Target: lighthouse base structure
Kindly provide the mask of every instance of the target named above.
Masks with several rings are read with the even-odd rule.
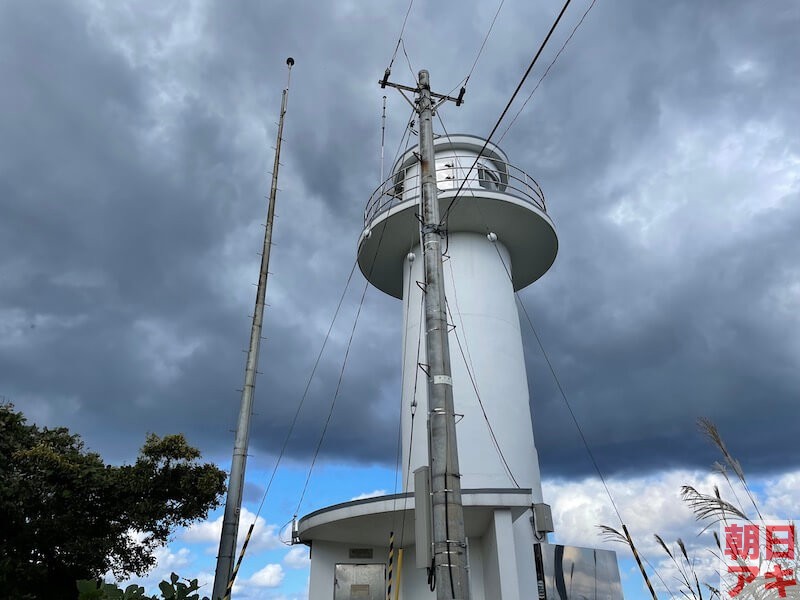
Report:
[[[387,598],[388,573],[375,582],[374,572],[381,567],[388,568],[390,532],[394,532],[394,554],[391,583],[393,600],[399,587],[398,600],[434,599],[436,595],[430,588],[426,569],[416,568],[415,507],[413,494],[384,496],[334,505],[307,515],[299,522],[298,539],[311,547],[310,600],[370,599],[383,600]],[[532,524],[531,489],[507,489],[462,490],[467,541],[468,565],[472,600],[514,600],[534,597],[537,593],[537,578],[534,555],[535,536]],[[438,581],[436,585],[448,585],[447,581]],[[400,566],[399,557],[401,547],[403,559]]]

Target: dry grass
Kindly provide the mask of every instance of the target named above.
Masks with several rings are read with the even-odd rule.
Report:
[[[733,502],[724,499],[718,487],[714,486],[712,494],[703,493],[688,484],[681,487],[681,498],[691,508],[696,520],[704,525],[700,535],[717,523],[733,519],[753,522],[736,492],[737,487],[744,492],[758,519],[763,519],[755,498],[749,486],[740,463],[729,451],[717,428],[709,419],[698,419],[699,429],[721,453],[723,461],[714,463],[713,470],[721,474],[727,483],[734,498]],[[599,525],[600,533],[605,540],[624,544],[630,548],[636,560],[643,578],[654,600],[656,596],[643,561],[655,575],[672,598],[682,597],[688,600],[707,600],[711,598],[721,598],[720,590],[707,583],[701,583],[695,567],[696,561],[690,558],[683,540],[678,538],[672,548],[656,533],[655,540],[677,571],[677,596],[666,583],[658,570],[649,561],[640,556],[624,523],[621,531],[606,525]],[[721,543],[717,533],[712,531],[718,553],[712,551],[719,559],[722,555]]]

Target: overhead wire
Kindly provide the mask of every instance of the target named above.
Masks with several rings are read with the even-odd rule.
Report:
[[[260,515],[284,455],[290,439],[309,391],[310,387],[333,328],[335,322],[339,313],[344,299],[350,284],[356,267],[358,263],[355,261],[348,276],[346,283],[327,331],[321,347],[318,353],[305,387],[303,394],[296,410],[289,428],[283,442],[266,487],[252,522],[249,527],[247,538],[248,541]],[[242,547],[238,563],[240,564],[244,555],[245,547]],[[287,524],[292,522],[291,519]]]
[[[567,0],[565,4],[539,50],[527,70],[522,80],[513,94],[511,99],[495,125],[489,137],[490,138],[494,134],[509,108],[519,91],[528,75],[533,67],[541,52],[564,13],[571,0]],[[389,68],[387,68],[384,82],[388,77],[389,73],[398,49],[402,43],[404,54],[408,63],[409,69],[412,73],[412,77],[414,77],[413,69],[404,44],[402,40],[402,28],[401,31],[401,35],[398,40],[397,46],[391,62]],[[503,3],[501,3],[496,13],[486,37],[478,52],[478,56],[474,62],[469,74],[465,80],[466,82],[471,74],[484,47],[498,14]],[[484,409],[484,416],[497,446],[496,446],[511,476],[513,481],[516,482],[505,459],[502,454],[495,438],[486,414]],[[454,202],[458,199],[458,195],[463,188],[464,183],[463,181],[455,197],[448,207],[447,211],[445,212],[444,219],[438,224],[440,225],[445,222],[450,210],[452,209]],[[452,565],[449,565],[450,585],[451,593],[455,598],[454,581],[452,570]],[[446,530],[446,536],[448,551],[449,553],[450,541],[449,532]],[[479,396],[476,383],[470,374],[477,396]],[[487,139],[482,150],[478,154],[479,157],[480,155],[489,143],[489,139]],[[477,157],[470,169],[470,173],[474,168],[478,161]],[[449,519],[445,513],[445,526],[447,527]],[[445,442],[446,445],[453,443],[453,440],[446,439]],[[448,474],[445,468],[445,480],[447,480]],[[445,511],[447,511],[447,503],[445,503]],[[468,373],[469,371],[469,365],[467,365]],[[431,569],[429,572],[429,581],[430,577]],[[464,358],[466,364],[466,355]],[[467,177],[470,176],[468,172]],[[305,488],[303,493],[305,495]],[[405,21],[403,26],[405,26]],[[483,410],[482,403],[481,406]]]
[[[489,432],[490,437],[509,478],[516,488],[520,489],[521,487],[514,475],[502,450],[492,427],[478,388],[474,372],[468,361],[456,327],[453,331],[457,344],[466,368],[468,376]],[[447,310],[453,320],[453,315],[448,303]]]
[[[527,320],[556,384],[577,429],[591,462],[601,481],[614,511],[622,524],[624,522],[605,479],[574,412],[553,366],[529,315],[517,291],[514,291],[515,298]],[[498,248],[496,243],[492,243],[497,253],[505,272],[513,286],[513,279],[510,270]],[[490,232],[488,225],[481,209],[477,207],[486,232]]]
[[[262,509],[285,451],[294,429],[314,376],[329,338],[333,326],[341,308],[343,300],[349,287],[357,262],[356,260],[351,270],[346,284],[321,348],[317,356],[302,397],[285,438],[256,514],[257,519]],[[338,397],[342,380],[354,334],[361,311],[368,283],[362,292],[356,317],[351,332],[333,400],[318,444],[314,454],[295,515],[298,513],[308,487],[311,475],[332,416],[336,401]],[[479,155],[483,152],[502,121],[559,22],[571,0],[567,0],[518,85],[489,135]],[[501,136],[503,139],[549,71],[597,1],[593,0],[536,85]],[[548,364],[575,423],[590,455],[608,493],[608,488],[590,450],[569,403],[560,384],[527,312],[517,294],[517,299],[525,314]],[[496,448],[513,482],[519,486],[510,469],[492,429],[481,400],[474,377],[472,373],[457,333],[456,338],[471,381]],[[415,0],[410,0],[408,7],[405,14],[396,46],[389,64],[390,69],[401,46],[409,69],[413,78],[415,75],[403,38],[404,31]],[[501,0],[467,76],[463,81],[463,85],[466,86],[483,52],[505,0]],[[451,201],[442,219],[445,223],[451,210],[460,196],[464,183],[477,163],[476,159],[464,179],[455,196]],[[381,151],[381,179],[383,179],[383,149],[385,128],[382,128]],[[414,111],[412,111],[412,117],[405,129],[403,137],[411,130]],[[415,409],[417,383],[415,375],[413,408]],[[412,411],[411,434],[413,441],[413,432],[414,414]],[[396,162],[403,139],[402,137],[395,159]],[[409,451],[409,462],[408,469],[410,469],[410,448]],[[383,116],[385,125],[385,103]],[[614,503],[609,492],[609,499]],[[619,514],[614,504],[615,511]],[[409,478],[407,473],[406,482]]]
[[[485,141],[475,160],[470,167],[440,220],[440,226],[446,224],[452,209],[460,198],[465,184],[506,115],[555,30],[572,0],[566,0],[550,29]],[[584,434],[551,361],[536,330],[519,293],[515,291],[515,297],[532,331],[564,402],[577,429],[584,446],[607,494],[614,511],[621,522],[622,518],[602,472]],[[580,27],[597,1],[592,1],[524,102],[502,134],[500,140],[504,138]],[[457,331],[454,331],[468,374],[495,446],[513,482],[519,487],[497,441],[482,402],[474,376],[470,367],[471,359],[463,348]],[[466,86],[484,49],[504,2],[501,0],[486,34],[468,74],[462,81]],[[411,0],[390,65],[390,69],[398,50],[402,44],[409,69],[414,77],[413,68],[402,39],[402,35],[413,1]],[[493,244],[510,280],[511,274],[496,244]],[[448,303],[446,307],[452,320],[453,316]],[[448,138],[449,137],[442,121],[442,126]]]
[[[422,327],[424,312],[424,295],[420,295],[419,328],[417,338],[417,345],[414,382],[410,407],[411,420],[410,424],[408,458],[406,464],[405,475],[403,491],[404,495],[403,502],[403,515],[401,525],[400,547],[403,547],[405,528],[406,511],[408,496],[407,494],[408,484],[411,472],[411,462],[413,449],[415,418],[417,407],[417,394],[419,377],[422,334]],[[410,277],[409,279],[409,288],[410,286]]]
[[[344,374],[346,367],[355,332],[363,306],[365,296],[370,283],[366,281],[360,297],[358,308],[348,340],[335,391],[333,396],[328,414],[321,433],[320,438],[315,449],[309,469],[297,507],[295,511],[295,516],[298,514],[308,488],[311,476],[333,414],[340,392]]]
[[[459,199],[464,186],[469,176],[474,169],[480,157],[490,142],[510,108],[552,35],[572,0],[566,0],[557,17],[551,26],[548,32],[506,105],[485,141],[475,160],[469,169],[454,197],[451,200],[448,206],[440,220],[439,226],[442,227],[446,224],[449,214]]]
[[[518,292],[514,291],[515,299],[526,318],[562,398],[581,439],[591,463],[599,478],[609,500],[613,510],[620,522],[624,525],[624,521],[608,485],[604,475],[589,445],[582,428],[567,397],[566,393],[530,316]],[[495,242],[491,242],[494,248],[513,289],[513,280],[510,269]],[[467,370],[471,381],[491,434],[493,432],[480,399],[475,381],[468,365]],[[490,232],[489,226],[481,208],[476,205],[477,210],[486,232]],[[500,454],[509,473],[513,477],[494,435],[496,449]],[[457,330],[453,331],[466,365],[467,359],[461,346]],[[440,114],[437,113],[438,118],[446,137],[451,140]],[[469,171],[464,177],[460,189],[465,185],[469,175]],[[468,189],[469,194],[474,197],[473,189]],[[448,305],[447,309],[452,319],[452,313]],[[483,148],[478,155],[478,159],[483,154]],[[455,294],[455,283],[454,278],[452,281]],[[457,301],[457,296],[455,295],[453,299]],[[444,231],[449,237],[449,232]],[[452,278],[452,266],[450,270]]]
[[[353,277],[358,262],[356,259],[349,273],[343,290],[324,338],[307,381],[301,398],[283,442],[271,474],[255,515],[254,522],[260,515],[271,487],[288,445],[309,392],[311,384],[318,368],[323,354],[331,335],[333,327],[337,319]],[[407,124],[395,155],[395,162],[400,152],[409,129]],[[382,132],[382,139],[381,158],[383,158],[383,147],[384,141]],[[383,119],[385,124],[385,103],[384,105]],[[406,148],[410,142],[406,141]]]
[[[623,521],[619,511],[601,470],[597,462],[574,412],[553,366],[529,315],[525,306],[522,301],[518,292],[514,291],[516,301],[522,310],[533,333],[567,408],[578,431],[591,462],[598,475],[611,503],[613,509],[622,524]],[[496,242],[491,242],[497,253],[506,274],[513,287],[513,279],[510,270],[498,248]],[[477,210],[486,232],[490,232],[489,226],[481,208],[476,205]],[[450,140],[449,134],[440,115],[437,113],[438,118],[446,137]],[[469,173],[464,176],[461,187],[466,183]],[[469,192],[473,197],[475,193],[469,188]],[[487,423],[491,432],[491,427],[487,419]],[[482,155],[483,149],[478,157]],[[453,286],[455,290],[455,280]]]
[[[450,212],[458,199],[468,177],[477,164],[478,160],[494,135],[520,90],[566,10],[572,0],[566,0],[564,5],[522,78],[485,142],[483,147],[473,163],[441,220],[440,225],[446,222]],[[469,362],[456,332],[456,338],[467,368],[468,373],[488,427],[498,451],[508,472],[515,484],[519,487],[503,455],[490,424],[481,400],[476,383],[470,368]],[[387,71],[391,69],[398,50],[401,45],[410,71],[414,78],[414,73],[402,36],[413,2],[411,0],[402,26],[400,35]],[[468,82],[481,55],[493,28],[499,13],[505,1],[501,0],[490,26],[467,76],[464,80],[464,86]],[[450,311],[449,305],[445,305],[449,313]],[[451,590],[453,584],[451,571]],[[304,488],[303,495],[306,493]]]
[[[490,36],[499,14],[504,4],[505,0],[500,0],[498,7],[491,22],[488,30],[479,49],[470,69],[464,81],[463,85],[466,86],[474,70]]]
[[[542,43],[490,133],[478,155],[469,170],[464,176],[458,190],[448,206],[442,219],[442,223],[446,222],[448,217],[471,173],[506,114],[548,42],[571,1],[566,0]],[[581,428],[553,366],[529,315],[518,293],[514,291],[515,297],[525,316],[538,344],[566,406],[577,429],[593,465],[600,478],[614,510],[618,518],[623,521],[603,475]],[[503,133],[503,138],[539,86],[596,3],[596,0],[592,0],[575,26],[516,115],[509,126]],[[513,284],[510,271],[496,245],[493,244],[506,273]],[[439,115],[440,122],[449,140],[444,124]],[[502,1],[495,16],[495,21],[502,5]],[[489,32],[495,23],[493,19]],[[477,57],[469,74],[477,62]],[[486,43],[485,39],[480,51]]]
[[[471,383],[494,446],[505,469],[511,481],[517,488],[521,487],[516,479],[504,454],[492,427],[478,388],[475,373],[475,368],[469,350],[466,334],[466,330],[458,303],[458,298],[455,279],[452,266],[452,257],[449,257],[450,266],[449,270],[453,293],[453,298],[461,323],[461,327],[464,334],[464,343],[466,350],[462,346],[450,307],[449,302],[445,299],[447,311],[453,323],[455,337]],[[452,147],[452,141],[450,135],[438,110],[437,116],[447,139]],[[469,192],[474,195],[470,188]]]
[[[436,112],[437,119],[438,118],[449,144],[450,144],[452,148],[452,140],[447,130],[441,117],[440,110]],[[445,237],[445,248],[443,252],[444,257],[448,255],[449,243],[449,232],[447,228],[444,229]],[[454,161],[455,168],[460,169],[459,159],[458,161],[457,157]],[[469,191],[470,195],[474,197],[474,194],[470,188]]]
[[[296,508],[294,516],[298,515],[308,488],[315,464],[331,421],[340,390],[355,332],[363,306],[366,293],[369,286],[369,281],[377,259],[387,227],[383,227],[380,234],[367,276],[364,288],[361,294],[357,311],[349,337],[337,384],[327,417],[314,452],[307,476]],[[400,150],[408,132],[412,121],[409,120],[397,150],[395,157],[399,156]],[[406,149],[410,141],[410,134],[406,142]]]
[[[412,80],[416,80],[417,75],[413,67],[406,48],[404,41],[401,40],[401,44],[404,56],[412,78]]]
[[[397,43],[388,67],[389,71],[390,70],[396,57],[399,48],[402,42],[404,32],[408,19],[410,13],[414,2],[414,0],[410,0],[403,22],[401,28]]]
[[[395,164],[401,152],[407,150],[410,143],[410,135],[414,121],[415,110],[413,108],[410,115],[407,120],[400,140],[391,165]],[[384,135],[382,132],[381,149],[381,181],[378,183],[381,190],[381,195],[385,194],[385,185],[389,178],[384,178],[385,169],[384,168],[384,146],[385,142]],[[385,102],[386,96],[384,96],[383,127],[385,131]]]
[[[547,352],[518,291],[514,291],[516,301],[523,313],[556,385],[560,395],[578,432],[585,449],[605,491],[613,510],[622,526],[623,530],[627,531],[624,520],[611,492],[605,477],[588,442],[580,424]],[[492,243],[496,251],[506,273],[511,281],[511,273],[496,243]],[[646,558],[639,553],[641,557],[652,569],[665,587],[669,590],[660,574]],[[632,540],[629,536],[628,543],[634,555],[637,553]]]
[[[334,325],[341,309],[342,305],[357,265],[357,259],[352,267],[328,328],[321,347],[317,355],[310,374],[306,383],[305,388],[280,450],[279,454],[255,516],[256,520],[260,514],[290,439],[295,427],[301,411],[309,392],[311,384],[317,370],[331,334]]]
[[[580,424],[568,399],[564,389],[546,350],[525,306],[520,297],[519,292],[515,291],[514,294],[517,302],[525,317],[527,322],[533,333],[538,345],[561,396],[567,408],[593,466],[598,475],[614,511],[622,524],[624,522],[608,486],[606,480],[590,447]],[[506,273],[510,280],[513,282],[510,270],[496,243],[492,243],[495,249]]]
[[[398,494],[398,478],[401,471],[402,465],[402,420],[398,420],[398,422],[396,452],[394,467],[395,472],[394,477],[393,490],[393,494]]]
[[[526,318],[562,398],[569,412],[592,464],[599,477],[613,509],[620,522],[624,523],[623,519],[604,476],[585,436],[553,365],[536,330],[518,291],[514,291],[515,299]],[[496,243],[492,243],[497,253],[506,274],[513,285],[513,280],[510,270],[498,248]],[[482,211],[477,207],[485,228],[488,233],[489,229]],[[456,332],[457,343],[460,340]],[[491,426],[487,420],[487,424],[491,430]],[[500,451],[499,444],[496,448]],[[477,395],[477,387],[475,390]]]
[[[411,473],[411,464],[414,440],[415,420],[417,408],[417,396],[419,377],[421,366],[420,360],[423,335],[423,323],[425,304],[425,295],[420,293],[420,303],[418,319],[417,343],[416,356],[414,364],[414,380],[411,400],[409,408],[411,416],[409,438],[408,457],[405,472],[403,491],[403,503],[400,542],[400,547],[403,547],[404,541],[406,514],[408,496],[407,491]],[[409,260],[408,283],[408,289],[403,291],[406,299],[406,309],[403,357],[403,368],[402,381],[405,386],[405,372],[406,344],[408,333],[408,310],[410,306],[411,288],[412,262]],[[422,248],[422,233],[420,228],[412,238],[410,251],[413,251],[415,243]],[[396,511],[396,502],[393,507],[393,511]],[[412,111],[412,117],[416,113]],[[406,151],[409,147],[407,142]]]
[[[416,112],[412,107],[411,114],[408,119],[393,159],[392,164],[393,166],[395,164],[402,151],[405,152],[409,148],[411,134],[413,130],[414,118]],[[385,194],[385,185],[388,180],[388,178],[380,182],[380,186],[382,191],[382,195]],[[405,139],[407,135],[409,139]],[[405,148],[403,145],[405,141]]]
[[[455,91],[461,87],[466,87],[467,84],[479,60],[491,34],[496,21],[503,6],[505,0],[500,0],[498,7],[493,17],[488,30],[484,37],[481,45],[466,77],[462,78],[446,95],[451,96]]]
[[[589,13],[595,5],[596,0],[592,0],[588,7],[580,19],[564,42],[561,47],[540,78],[522,105],[512,119],[496,143],[501,142],[514,124],[530,100],[550,71],[553,66],[560,56],[586,18]]]
[[[401,453],[402,449],[402,418],[398,423],[398,436],[395,466],[395,470],[394,493],[397,494],[397,481],[402,465]],[[401,372],[401,385],[404,385],[405,379],[406,365],[405,361],[408,337],[404,331],[402,346],[402,352],[403,362]],[[410,302],[406,301],[405,303],[404,324],[407,324],[409,314]],[[408,280],[410,281],[410,274],[413,264],[409,262],[408,266],[409,274]]]
[[[395,465],[395,470],[394,493],[397,494],[397,480],[401,468],[402,432],[402,419],[398,424],[398,436],[397,453]],[[399,155],[406,135],[410,130],[410,125],[413,120],[414,110],[408,121],[396,153],[393,163],[393,165]],[[403,335],[403,345],[402,356],[405,357],[406,352],[407,336]],[[401,381],[405,381],[405,361],[402,366]],[[409,304],[406,302],[405,323],[408,319],[408,314]],[[406,151],[410,142],[410,135],[409,139],[406,143]],[[411,264],[409,262],[409,272],[411,268]],[[384,107],[385,101],[386,96],[384,96]]]

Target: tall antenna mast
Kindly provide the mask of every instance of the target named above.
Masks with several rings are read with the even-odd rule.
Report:
[[[458,107],[463,101],[464,87],[457,98],[431,92],[428,70],[420,70],[418,77],[418,85],[414,88],[388,82],[390,72],[388,68],[379,84],[417,94],[414,106],[420,120],[421,226],[425,279],[423,287],[425,311],[426,346],[428,366],[428,422],[433,532],[433,556],[438,600],[468,600],[470,596],[466,557],[466,540],[456,436],[455,420],[442,257],[443,230],[440,221],[436,175],[433,164],[435,159],[432,120],[435,109],[445,101],[454,101]],[[434,107],[434,98],[439,101]]]
[[[283,91],[267,216],[260,271],[246,363],[244,383],[242,391],[240,411],[237,425],[233,455],[212,596],[212,600],[229,599],[233,583],[232,576],[242,498],[249,441],[250,424],[263,320],[275,207],[282,136],[291,72],[294,61],[291,57],[286,60],[288,68],[287,86]]]

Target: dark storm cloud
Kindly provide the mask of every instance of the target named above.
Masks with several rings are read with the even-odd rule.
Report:
[[[587,104],[565,88],[561,103],[541,102],[539,113],[546,136],[548,119],[562,122],[555,134],[565,139],[583,141],[556,162],[538,144],[530,150],[531,163],[543,165],[537,176],[550,183],[546,189],[560,235],[561,251],[554,270],[524,295],[601,465],[610,470],[638,470],[682,464],[707,465],[714,455],[694,431],[693,422],[699,415],[713,418],[751,469],[782,469],[800,459],[795,450],[775,441],[777,431],[789,432],[783,418],[794,413],[800,381],[796,373],[797,348],[790,332],[797,332],[797,317],[779,307],[783,301],[796,306],[798,206],[796,163],[785,162],[782,171],[795,181],[790,190],[770,194],[771,175],[754,182],[751,161],[767,164],[782,156],[798,156],[798,141],[790,133],[797,116],[797,87],[785,71],[786,53],[797,55],[797,9],[776,17],[739,2],[727,16],[692,6],[678,7],[668,13],[638,3],[632,12],[598,11],[595,24],[613,29],[623,44],[594,46],[589,35],[582,38],[586,59],[571,72],[589,90],[594,102]],[[545,473],[593,470],[533,339],[527,339],[537,437]],[[709,168],[715,156],[682,156],[681,141],[708,130],[706,153],[725,151],[724,138],[752,140],[751,132],[775,128],[767,148],[746,148],[740,164],[722,176],[734,179],[707,184],[719,175]],[[641,232],[636,221],[618,225],[608,218],[625,197],[656,217],[659,210],[675,214]],[[647,206],[647,180],[681,159],[698,161],[678,170],[684,181],[664,177],[657,208]],[[608,185],[626,169],[639,173],[622,184]],[[557,90],[568,71],[559,71],[551,83]],[[599,60],[626,67],[598,69]],[[639,49],[622,61],[625,46]],[[754,68],[751,78],[736,70]],[[693,26],[686,18],[687,10],[695,16]],[[558,116],[565,107],[570,118]]]
[[[381,95],[376,83],[390,58],[406,6],[349,2],[210,3],[91,7],[82,3],[17,4],[0,7],[0,195],[3,204],[0,225],[0,390],[36,421],[71,426],[108,457],[130,460],[146,431],[185,431],[191,440],[220,460],[227,460],[236,415],[258,266],[266,192],[286,55],[296,58],[285,133],[277,221],[252,441],[255,455],[276,454],[294,413],[353,261],[365,201],[378,182]],[[554,269],[522,295],[601,464],[609,472],[709,462],[692,424],[697,415],[712,416],[759,470],[798,463],[783,445],[768,444],[776,416],[791,414],[797,398],[797,272],[792,259],[798,255],[797,140],[793,135],[800,99],[790,57],[798,57],[798,8],[785,2],[768,11],[750,2],[662,5],[633,2],[597,5],[502,144],[513,161],[541,181],[562,247]],[[394,459],[399,401],[401,304],[369,289],[322,454],[325,459],[391,463]],[[507,2],[468,87],[467,104],[439,111],[449,132],[487,134],[559,7]],[[414,69],[429,68],[436,88],[447,92],[467,73],[496,7],[430,3],[414,6],[404,38]],[[591,469],[561,401],[523,321],[538,444],[545,473],[584,473]],[[313,451],[330,406],[363,283],[357,272],[289,445],[290,457],[303,460]],[[399,96],[390,93],[386,156],[391,161],[410,110]],[[547,64],[580,15],[576,7],[541,59]],[[402,49],[393,66],[393,80],[412,82]],[[736,155],[736,143],[757,145]]]
[[[800,210],[796,201],[779,216],[765,216],[753,223],[750,232],[737,238],[736,242],[665,268],[635,257],[635,248],[622,253],[610,252],[604,255],[625,270],[615,290],[603,289],[602,274],[593,273],[590,264],[573,266],[584,274],[579,285],[573,279],[549,298],[561,298],[561,308],[530,293],[529,309],[533,312],[559,371],[566,374],[568,392],[593,446],[600,449],[606,464],[629,469],[651,468],[655,456],[666,464],[706,464],[714,460],[708,446],[694,432],[693,423],[698,417],[711,417],[751,469],[781,469],[798,461],[797,451],[775,440],[788,431],[785,419],[794,413],[800,381],[796,371],[797,345],[786,329],[794,317],[777,308],[771,295],[782,294],[797,276],[793,258],[800,252],[796,232],[800,224]],[[543,451],[543,464],[560,464],[557,455],[579,441],[568,421],[568,413],[542,364],[540,349],[529,339],[528,355],[536,365],[532,390],[538,423],[547,424],[536,428]]]
[[[258,131],[258,164],[249,155],[253,147],[237,147],[237,136],[244,136],[242,108],[264,112],[246,124],[270,130],[275,96],[253,87],[263,64],[242,62],[239,69],[230,69],[243,33],[212,15],[199,21],[204,35],[225,32],[218,45],[230,44],[200,64],[180,52],[166,66],[135,47],[145,34],[130,27],[138,25],[157,38],[168,38],[170,12],[131,14],[86,15],[81,5],[61,5],[60,29],[55,39],[49,34],[50,23],[19,5],[8,20],[7,55],[34,61],[40,90],[23,78],[18,86],[36,102],[18,101],[16,118],[4,120],[5,141],[18,136],[20,143],[5,145],[8,166],[5,256],[13,269],[5,297],[10,319],[50,319],[37,329],[11,323],[22,338],[4,351],[5,393],[34,418],[53,424],[68,424],[84,434],[91,445],[116,458],[128,458],[147,432],[185,431],[194,443],[226,456],[236,415],[247,334],[261,229],[247,224],[262,218],[268,131]],[[277,452],[319,347],[321,321],[330,317],[349,265],[353,242],[361,225],[354,218],[349,237],[339,234],[344,218],[324,205],[348,206],[350,218],[362,209],[341,191],[348,179],[364,173],[322,158],[325,153],[350,158],[336,150],[331,138],[341,137],[342,126],[316,140],[298,118],[296,131],[286,128],[301,152],[308,145],[316,150],[299,160],[309,182],[295,185],[294,194],[324,195],[319,221],[281,209],[270,288],[289,297],[267,315],[258,411],[253,426],[256,451]],[[331,399],[348,330],[345,322],[335,332],[289,449],[299,457],[306,457],[314,447]],[[356,351],[338,400],[339,411],[373,419],[373,408],[364,409],[363,396],[373,405],[385,400],[389,361],[379,370],[365,365],[364,353]],[[382,461],[389,453],[385,435],[375,436],[375,427],[349,427],[356,419],[332,420],[330,455]],[[251,267],[240,280],[224,271],[243,259]],[[361,341],[372,352],[389,344],[378,334]],[[238,26],[262,39],[245,13],[239,15]],[[322,276],[311,280],[305,272],[320,272],[320,265],[302,264],[321,253]],[[312,310],[324,313],[310,329],[302,313]],[[168,76],[177,77],[177,98],[161,98],[171,85]],[[9,81],[27,69],[13,63],[5,75]],[[324,266],[335,255],[345,259],[331,274]],[[352,320],[354,296],[351,292],[342,317]],[[224,289],[231,282],[242,288],[239,293]],[[31,140],[30,128],[42,133]]]

